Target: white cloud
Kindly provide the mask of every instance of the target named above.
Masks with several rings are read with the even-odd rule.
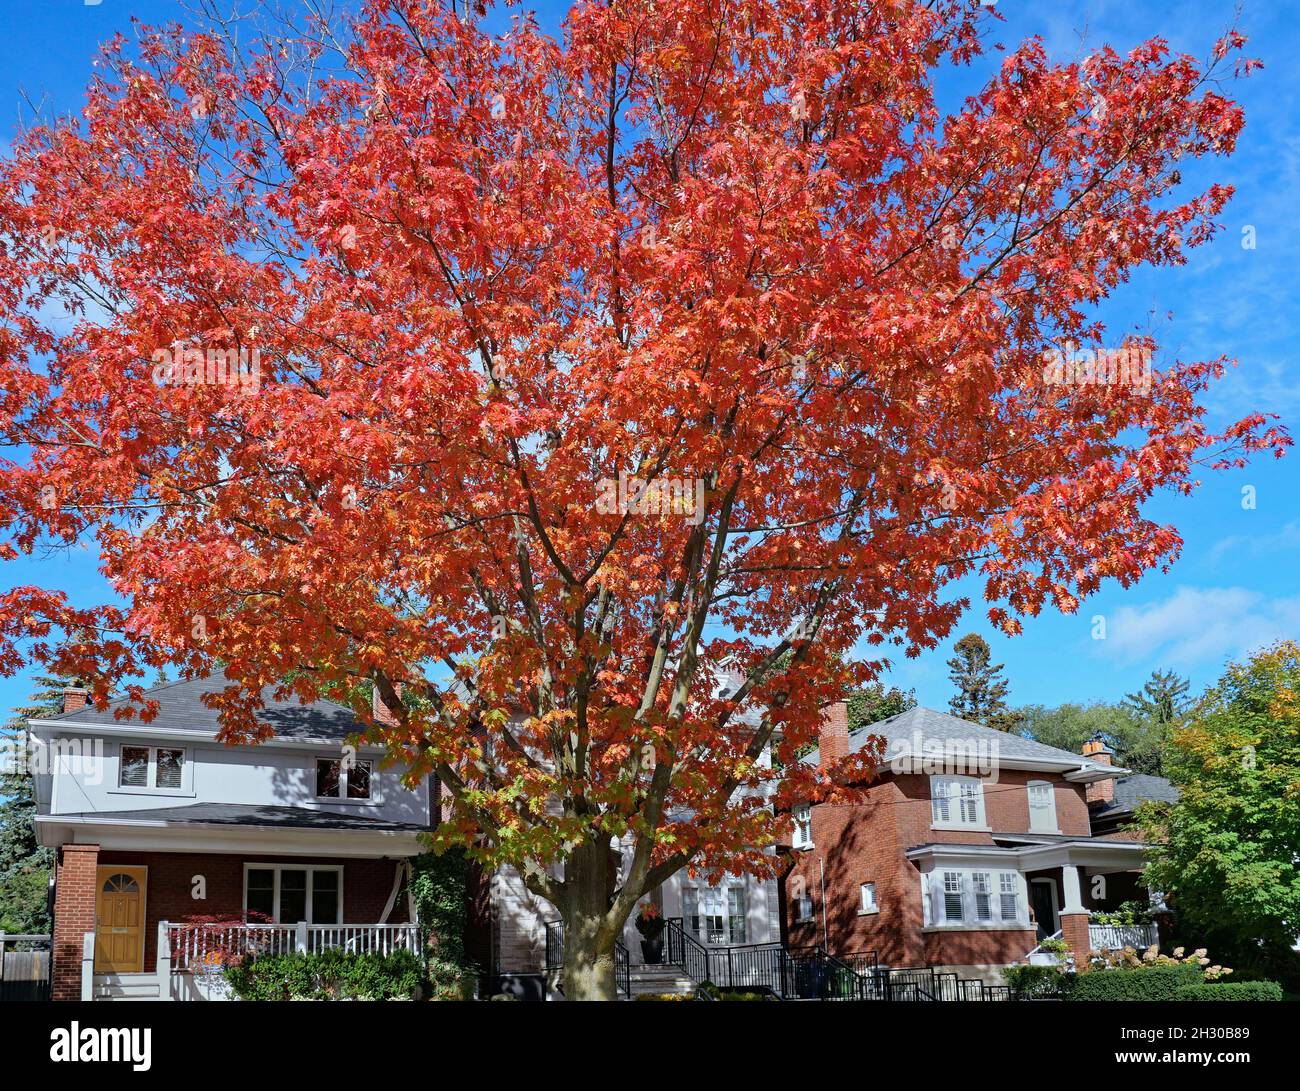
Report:
[[[1281,551],[1290,551],[1300,549],[1300,518],[1289,522],[1275,532],[1255,536],[1243,535],[1232,535],[1222,539],[1214,545],[1209,554],[1210,561],[1216,563],[1226,555],[1247,556],[1256,557]]]
[[[1107,636],[1097,647],[1106,656],[1132,662],[1151,661],[1184,668],[1229,659],[1238,659],[1279,639],[1300,635],[1300,596],[1276,597],[1239,587],[1202,589],[1181,586],[1169,597],[1139,606],[1124,606],[1107,616]]]

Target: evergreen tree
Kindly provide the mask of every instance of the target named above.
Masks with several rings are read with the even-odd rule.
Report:
[[[37,843],[34,824],[35,806],[34,780],[30,764],[28,718],[52,715],[61,711],[64,682],[57,678],[39,677],[35,680],[38,688],[27,705],[14,709],[11,719],[0,728],[0,891],[0,930],[11,933],[43,933],[49,930],[50,923],[46,907],[48,881],[52,864],[52,852]]]
[[[986,641],[978,634],[972,633],[961,638],[955,645],[956,655],[947,661],[951,679],[958,691],[948,704],[953,715],[1002,731],[1010,731],[1019,727],[1021,716],[1007,707],[1005,700],[1009,687],[1005,679],[1000,676],[1004,665],[991,663],[991,650]]]
[[[1154,671],[1142,690],[1137,693],[1125,695],[1124,704],[1135,713],[1145,717],[1162,726],[1169,724],[1181,716],[1189,704],[1188,691],[1190,682],[1171,671]]]

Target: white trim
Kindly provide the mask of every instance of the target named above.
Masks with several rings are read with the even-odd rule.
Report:
[[[196,826],[191,824],[136,819],[127,821],[98,816],[91,819],[72,819],[68,816],[48,815],[36,817],[38,841],[48,848],[70,843],[98,844],[105,850],[146,852],[255,853],[261,855],[357,857],[402,857],[418,855],[425,851],[419,831],[395,831],[237,826]]]
[[[378,761],[371,757],[355,757],[355,764],[364,763],[369,769],[368,794],[364,797],[351,797],[347,795],[350,765],[347,759],[336,754],[317,754],[309,771],[313,785],[313,800],[318,803],[340,804],[352,807],[380,806],[382,802],[380,797]],[[340,762],[340,768],[338,785],[339,794],[333,796],[316,794],[315,786],[319,784],[319,766],[320,762]]]
[[[1051,897],[1053,919],[1048,922],[1038,922],[1047,934],[1051,935],[1060,929],[1060,906],[1055,878],[1040,876],[1029,880],[1031,891],[1034,884],[1044,884],[1048,886]],[[1032,906],[1032,897],[1029,902]]]
[[[810,803],[795,804],[791,811],[791,819],[793,828],[792,839],[792,847],[797,850],[804,851],[814,847],[814,841],[812,827],[812,807]],[[806,834],[804,829],[806,825]]]
[[[284,862],[246,861],[243,866],[242,912],[244,920],[248,919],[248,876],[250,870],[268,870],[273,872],[272,900],[273,904],[273,923],[280,924],[281,888],[281,870],[303,871],[307,873],[305,897],[306,924],[339,925],[343,923],[344,885],[344,866],[292,861]],[[314,883],[313,874],[317,871],[329,871],[337,873],[338,877],[336,921],[320,921],[313,919],[313,903]]]
[[[1028,804],[1029,833],[1060,834],[1055,786],[1053,782],[1040,779],[1026,781],[1026,796]],[[1034,792],[1035,788],[1046,788],[1048,806],[1038,808],[1034,804]],[[1050,825],[1042,825],[1041,821],[1044,817]],[[1036,814],[1040,817],[1040,824],[1035,824]]]
[[[987,820],[982,779],[974,776],[942,774],[936,774],[929,777],[931,828],[938,830],[964,830],[991,832]],[[975,805],[975,815],[969,822],[965,818],[966,804],[972,799]],[[969,785],[976,789],[973,794],[966,791]],[[941,809],[947,812],[945,817],[938,817]]]
[[[191,747],[167,745],[165,741],[141,741],[123,741],[118,744],[116,753],[117,769],[112,785],[105,790],[110,794],[193,798],[196,794],[193,787],[194,765],[193,751]],[[178,750],[182,753],[181,786],[176,788],[161,787],[157,784],[158,774],[158,754],[160,750]],[[143,749],[148,752],[145,785],[141,786],[123,784],[124,759],[123,753],[126,748]]]
[[[91,722],[31,719],[28,723],[35,733],[63,738],[74,736],[138,738],[150,740],[149,745],[158,745],[157,740],[171,740],[213,743],[219,747],[226,747],[215,732],[187,730],[133,721],[118,723],[95,723]],[[290,738],[282,736],[273,736],[259,743],[235,745],[234,749],[267,749],[320,750],[324,748],[337,748],[346,743],[347,738]],[[362,742],[356,749],[359,754],[382,756],[385,752],[384,746]]]

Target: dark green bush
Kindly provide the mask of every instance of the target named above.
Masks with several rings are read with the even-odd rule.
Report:
[[[1011,987],[1013,998],[1020,1000],[1045,999],[1062,997],[1073,979],[1065,974],[1057,966],[1043,965],[1017,965],[1004,967],[1002,973],[1007,985]]]
[[[1176,1001],[1281,1001],[1284,997],[1279,983],[1264,981],[1252,981],[1250,982],[1217,982],[1186,985],[1176,989],[1172,998]]]
[[[1140,968],[1094,970],[1077,975],[1065,995],[1070,1001],[1166,1001],[1172,999],[1174,992],[1181,987],[1202,983],[1204,970],[1194,962],[1174,965],[1163,965]]]
[[[398,950],[386,955],[371,953],[345,953],[339,950],[329,950],[315,954],[296,953],[255,958],[225,967],[225,975],[237,997],[242,1000],[402,1000],[415,998],[427,992],[427,975],[421,959],[412,951]]]

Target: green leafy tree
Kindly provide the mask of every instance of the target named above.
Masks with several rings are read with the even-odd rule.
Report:
[[[22,934],[47,932],[50,924],[46,906],[48,881],[52,864],[52,853],[37,843],[34,826],[35,804],[34,781],[28,762],[29,748],[28,718],[57,714],[61,710],[64,682],[56,678],[39,677],[35,680],[37,687],[28,704],[14,709],[10,720],[0,728],[0,900],[0,931]]]
[[[1084,743],[1099,733],[1115,751],[1115,764],[1135,772],[1162,775],[1162,747],[1166,731],[1164,725],[1139,715],[1125,704],[1098,702],[1086,705],[1068,703],[1057,707],[1030,706],[1021,710],[1021,729],[1023,734],[1041,743],[1078,754]]]
[[[895,716],[915,706],[917,702],[913,690],[904,691],[893,686],[886,688],[883,683],[875,682],[857,691],[847,701],[849,731],[854,731],[861,727]]]
[[[1016,730],[1020,725],[1020,714],[1010,709],[1005,701],[1010,686],[1002,676],[1003,664],[992,664],[990,646],[979,634],[971,633],[961,638],[955,646],[956,655],[947,661],[951,679],[958,692],[949,702],[949,708],[953,715],[1002,731]]]
[[[1172,729],[1165,770],[1182,794],[1176,804],[1146,804],[1139,818],[1155,847],[1147,876],[1153,886],[1169,894],[1184,937],[1210,949],[1235,969],[1279,974],[1294,983],[1295,957],[1290,948],[1300,933],[1300,645],[1287,641],[1256,655],[1244,664],[1233,664],[1188,714],[1185,724]]]
[[[1140,692],[1125,695],[1124,704],[1137,715],[1145,717],[1160,725],[1168,725],[1180,717],[1190,703],[1188,680],[1171,671],[1154,671]]]

